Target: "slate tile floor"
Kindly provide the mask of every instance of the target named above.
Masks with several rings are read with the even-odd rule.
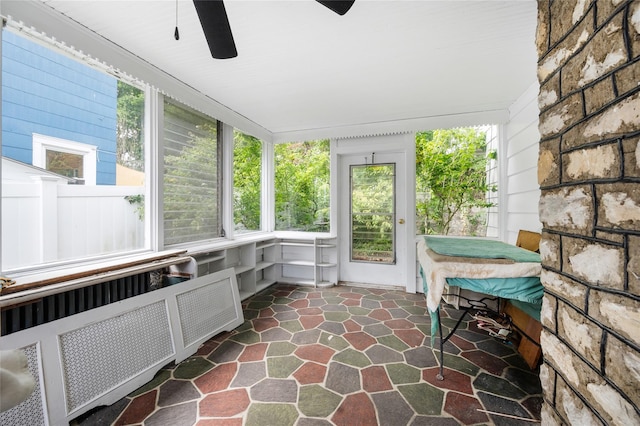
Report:
[[[211,426],[216,425],[296,426],[331,425],[531,425],[539,420],[542,401],[540,382],[536,371],[531,371],[513,349],[476,328],[473,320],[465,321],[454,337],[445,344],[445,381],[436,380],[438,369],[437,352],[430,348],[430,323],[423,295],[399,291],[343,286],[321,289],[278,284],[243,302],[245,323],[231,332],[221,334],[204,343],[196,354],[178,365],[169,365],[162,369],[151,382],[111,406],[98,409],[71,423],[75,425]],[[445,307],[442,314],[442,323],[451,327],[461,312]],[[527,421],[491,414],[486,411],[531,419]]]

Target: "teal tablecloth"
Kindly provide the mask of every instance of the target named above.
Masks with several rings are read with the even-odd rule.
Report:
[[[477,238],[460,238],[425,236],[425,241],[428,247],[435,252],[442,255],[462,257],[497,259],[499,258],[510,259],[516,262],[533,262],[540,263],[540,254],[500,241]]]
[[[483,279],[467,278],[447,278],[447,282],[451,285],[480,293],[512,300],[514,304],[534,318],[540,320],[540,309],[544,292],[539,277],[516,277],[514,278],[487,278]],[[523,263],[531,262],[540,263],[540,254],[499,241],[476,238],[468,238],[425,236],[425,242],[428,248],[439,254],[449,256],[494,259],[510,259],[516,262]],[[438,326],[436,312],[431,312],[432,326],[432,342]],[[425,294],[428,292],[426,281],[422,268],[420,268]]]

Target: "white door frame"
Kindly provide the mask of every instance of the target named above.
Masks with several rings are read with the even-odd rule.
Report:
[[[406,185],[397,188],[398,194],[402,191],[402,197],[398,197],[404,200],[405,220],[404,225],[396,226],[396,232],[405,232],[404,247],[397,247],[398,253],[403,253],[402,258],[397,258],[398,266],[402,272],[402,284],[407,292],[416,293],[416,277],[415,212],[415,136],[412,132],[394,135],[376,136],[331,140],[331,197],[332,201],[331,212],[331,223],[336,225],[332,232],[341,240],[349,236],[349,225],[341,223],[341,211],[350,207],[341,205],[340,188],[348,183],[348,175],[345,181],[340,172],[342,162],[340,157],[356,155],[362,155],[364,164],[364,156],[370,156],[372,152],[379,153],[395,153],[403,155],[404,167],[396,169],[396,174],[401,174]],[[338,280],[342,279],[338,275]]]

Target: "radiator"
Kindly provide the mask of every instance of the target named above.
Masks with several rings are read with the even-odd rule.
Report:
[[[0,312],[0,335],[4,336],[9,334],[53,321],[125,299],[143,294],[153,290],[151,275],[154,272],[145,272],[112,280],[43,297],[37,300],[14,306],[3,308]]]
[[[71,315],[59,319],[47,320],[38,325],[24,320],[25,314],[15,314],[15,323],[30,326],[10,333],[0,339],[0,349],[23,349],[27,354],[30,369],[39,382],[36,392],[25,402],[0,414],[0,423],[13,425],[64,424],[95,407],[114,403],[152,379],[159,369],[170,362],[179,362],[193,354],[204,341],[223,331],[230,331],[244,322],[235,274],[232,268],[152,291],[148,291],[133,295],[134,291],[121,293],[119,284],[110,283],[100,286],[101,297],[96,298],[96,288],[90,298],[85,291],[80,299],[75,289],[73,308],[69,310],[69,295],[64,301],[64,309],[57,309]],[[33,304],[46,304],[44,299]],[[98,298],[104,305],[96,306]],[[123,279],[139,280],[132,276]]]

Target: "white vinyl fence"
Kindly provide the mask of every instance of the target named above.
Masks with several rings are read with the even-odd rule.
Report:
[[[27,266],[121,252],[143,248],[145,243],[144,224],[133,205],[126,200],[125,196],[144,194],[144,187],[118,186],[59,185],[57,179],[39,177],[30,182],[3,182],[2,189],[2,269],[6,271]]]

